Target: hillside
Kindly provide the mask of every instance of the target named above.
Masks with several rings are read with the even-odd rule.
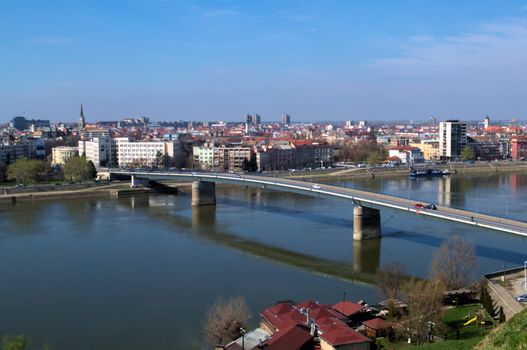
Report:
[[[480,342],[475,349],[480,350],[506,350],[513,349],[518,350],[527,349],[527,308],[523,311],[516,315],[493,331]]]

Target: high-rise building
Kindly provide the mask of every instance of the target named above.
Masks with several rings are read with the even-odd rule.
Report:
[[[261,121],[261,119],[260,115],[256,114],[253,114],[251,118],[253,126],[254,125],[260,125]]]
[[[490,117],[488,116],[487,115],[484,119],[484,129],[487,129],[490,125]]]
[[[252,122],[252,116],[250,114],[246,114],[245,117],[245,123],[247,124],[251,124]]]
[[[289,114],[284,114],[282,117],[282,124],[286,125],[290,125],[291,121],[291,118]]]
[[[78,121],[78,131],[79,133],[84,129],[86,125],[85,122],[85,118],[83,112],[83,108],[82,104],[81,104],[79,120]]]
[[[441,158],[450,160],[459,158],[461,151],[467,146],[467,137],[466,133],[467,127],[466,123],[461,122],[457,120],[448,120],[444,122],[440,122],[439,127],[439,142],[440,156]]]

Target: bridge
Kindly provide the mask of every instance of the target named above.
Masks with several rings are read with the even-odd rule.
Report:
[[[192,206],[216,205],[215,183],[238,185],[289,192],[312,196],[330,198],[338,198],[351,201],[354,206],[354,229],[353,238],[357,241],[381,237],[380,208],[390,208],[443,220],[519,235],[527,236],[527,222],[518,221],[444,206],[436,206],[435,210],[415,207],[416,201],[394,196],[330,185],[283,178],[225,173],[183,172],[157,172],[135,171],[109,170],[109,177],[126,177],[131,178],[132,186],[148,180],[179,179],[192,181]]]

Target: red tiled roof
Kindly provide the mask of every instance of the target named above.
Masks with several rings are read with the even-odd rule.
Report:
[[[363,322],[364,325],[375,330],[384,329],[388,328],[388,323],[384,320],[380,318],[375,318]]]
[[[371,341],[368,338],[348,327],[336,326],[331,330],[320,335],[320,337],[333,346],[337,346],[342,345],[369,342]]]
[[[322,306],[316,302],[312,300],[307,300],[300,303],[296,304],[296,307],[299,308],[309,308],[311,311]]]
[[[284,303],[279,303],[274,306],[267,309],[265,310],[267,310],[274,315],[277,315],[282,314],[288,312],[292,309],[293,303],[291,302],[282,302]]]
[[[276,333],[269,339],[265,343],[265,350],[296,350],[302,348],[306,343],[311,342],[313,338],[310,333],[310,329],[308,327],[301,325],[293,325],[285,329],[281,330]]]
[[[333,305],[332,308],[336,310],[347,317],[348,317],[360,311],[364,308],[361,304],[354,303],[347,301],[342,301],[338,303]]]

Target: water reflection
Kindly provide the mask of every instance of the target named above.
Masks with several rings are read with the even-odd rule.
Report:
[[[371,240],[355,241],[353,243],[353,271],[360,273],[364,273],[375,274],[379,267],[381,254],[381,239],[369,239]]]
[[[208,205],[206,206],[192,206],[192,228],[198,229],[202,228],[207,230],[215,228],[216,220],[216,205]]]

